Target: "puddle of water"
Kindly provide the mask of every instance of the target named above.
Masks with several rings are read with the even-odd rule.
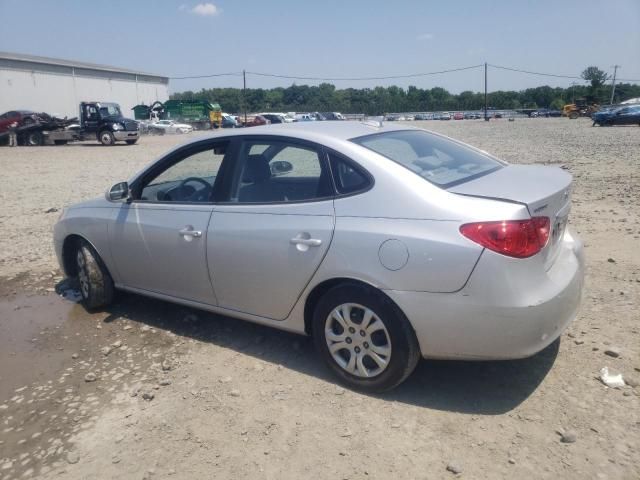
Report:
[[[82,306],[55,295],[39,296],[16,295],[10,298],[0,298],[0,400],[9,397],[15,389],[41,379],[50,379],[53,374],[59,370],[64,360],[69,358],[72,353],[68,349],[63,326],[68,322],[79,323],[81,319],[88,325],[85,318],[89,316]]]

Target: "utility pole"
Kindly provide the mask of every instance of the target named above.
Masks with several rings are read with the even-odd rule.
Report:
[[[619,65],[614,65],[613,68],[614,68],[614,72],[612,82],[612,89],[611,93],[610,104],[613,104],[614,97],[615,91],[615,85],[616,79],[617,69],[622,67]]]
[[[485,121],[488,121],[489,119],[487,115],[487,107],[488,109],[487,102],[487,62],[485,62],[484,65],[484,117]]]
[[[573,104],[575,104],[575,86],[579,84],[576,82],[572,82],[571,85],[571,93],[572,97],[571,102]]]
[[[247,120],[247,110],[246,89],[246,72],[243,68],[243,100],[244,118],[244,122],[246,126]]]

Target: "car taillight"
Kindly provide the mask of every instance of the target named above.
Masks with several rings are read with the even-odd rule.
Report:
[[[491,250],[501,254],[517,258],[525,258],[533,256],[545,247],[549,238],[550,228],[550,219],[546,217],[534,217],[527,220],[515,220],[469,223],[461,226],[459,231],[467,238]]]

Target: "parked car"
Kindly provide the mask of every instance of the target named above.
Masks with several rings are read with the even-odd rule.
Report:
[[[439,115],[439,120],[451,120],[452,117],[450,113],[448,112],[441,112]]]
[[[464,114],[461,112],[455,112],[453,116],[453,119],[456,120],[463,120],[464,118]]]
[[[482,115],[476,112],[468,112],[464,113],[464,118],[467,119],[481,119],[482,117]]]
[[[149,125],[149,130],[153,130],[160,131],[166,133],[179,134],[190,133],[193,131],[193,127],[190,125],[176,122],[172,120],[160,120]]]
[[[340,112],[321,112],[322,117],[323,116],[325,120],[334,121],[341,121],[346,119],[343,116]]]
[[[295,116],[295,120],[298,122],[303,122],[316,121],[316,119],[312,114],[306,113],[297,113]]]
[[[239,125],[235,117],[226,113],[222,113],[221,118],[222,118],[221,123],[221,127],[224,128],[235,128]]]
[[[558,110],[545,109],[543,108],[544,109],[539,109],[531,112],[530,111],[529,116],[533,118],[540,117],[546,117],[544,118],[553,117],[558,117],[562,116],[562,112]]]
[[[129,180],[114,185],[105,196],[66,208],[54,228],[54,249],[65,274],[78,282],[84,305],[95,310],[111,303],[116,288],[312,336],[322,358],[343,383],[364,391],[382,391],[395,387],[411,373],[420,357],[477,360],[521,358],[535,354],[558,338],[577,313],[583,284],[584,264],[582,244],[568,226],[572,177],[563,169],[538,165],[510,165],[472,147],[440,135],[402,125],[375,126],[364,122],[312,122],[232,130],[197,139],[174,149]]]
[[[624,125],[640,125],[640,105],[631,105],[609,110],[602,110],[592,114],[593,126],[599,125],[601,126]]]
[[[281,114],[267,113],[261,113],[260,115],[270,121],[271,124],[274,124],[287,123],[284,117],[285,116]]]
[[[433,114],[429,114],[423,113],[425,114],[417,114],[415,115],[415,119],[416,121],[423,120],[423,121],[428,120],[432,120],[433,118]]]
[[[399,115],[389,114],[390,115],[386,115],[385,118],[386,121],[397,121],[401,119],[401,118]]]
[[[246,123],[243,119],[243,125],[246,127],[252,127],[266,125],[270,124],[270,120],[261,115],[248,115],[247,118]]]

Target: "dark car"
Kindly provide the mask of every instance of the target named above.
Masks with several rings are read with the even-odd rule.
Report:
[[[243,123],[245,127],[249,127],[265,125],[270,124],[270,121],[262,115],[253,115],[247,117],[247,121]]]
[[[337,112],[321,112],[320,114],[325,120],[330,121],[340,121],[344,120],[344,118],[341,113]]]
[[[273,114],[261,114],[261,116],[270,121],[271,124],[276,124],[285,123],[283,117],[279,115]]]
[[[631,106],[626,106],[615,109],[603,110],[596,112],[592,115],[593,125],[607,126],[616,125],[640,125],[640,105],[633,105]]]

